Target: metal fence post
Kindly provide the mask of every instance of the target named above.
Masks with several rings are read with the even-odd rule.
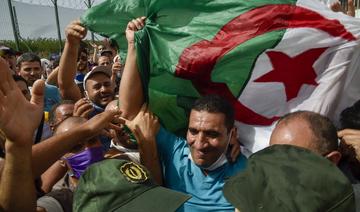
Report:
[[[59,51],[61,54],[62,45],[62,41],[60,27],[59,18],[58,9],[57,0],[51,0],[54,5],[55,13],[56,21],[57,29],[59,44]]]
[[[11,0],[8,0],[9,12],[10,12],[11,20],[13,31],[16,47],[16,50],[19,51],[19,43],[18,34],[16,30],[15,21],[14,19],[13,8]]]

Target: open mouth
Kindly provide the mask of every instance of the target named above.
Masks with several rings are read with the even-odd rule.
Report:
[[[99,98],[103,101],[106,101],[112,99],[112,95],[110,94],[106,94],[108,95],[103,95]]]

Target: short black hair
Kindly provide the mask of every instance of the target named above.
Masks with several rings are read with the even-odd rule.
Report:
[[[76,103],[72,100],[63,100],[58,103],[52,106],[52,107],[49,113],[49,121],[47,121],[51,124],[54,124],[55,118],[55,112],[58,107],[62,105],[70,104],[74,104]]]
[[[115,50],[118,50],[119,49],[118,42],[117,44],[116,40],[113,39],[109,39],[110,47],[111,48]]]
[[[352,105],[352,106],[345,109],[341,112],[340,117],[340,124],[342,129],[347,129],[345,128],[354,129],[360,129],[360,100],[359,100]]]
[[[41,65],[41,61],[39,56],[34,53],[30,52],[28,52],[23,54],[17,59],[16,64],[16,66],[19,68],[21,68],[21,63],[24,62],[39,62],[40,67]]]
[[[19,81],[23,81],[28,87],[28,84],[26,80],[22,77],[19,75],[13,75],[13,78],[15,82]]]
[[[217,95],[207,95],[202,97],[201,97],[195,101],[192,107],[192,110],[199,111],[206,111],[210,113],[221,113],[225,115],[225,124],[228,130],[230,130],[234,125],[234,111],[233,107],[228,101],[221,97]]]
[[[315,140],[312,142],[314,146],[314,150],[322,155],[330,153],[330,152],[338,150],[338,143],[337,130],[335,126],[331,120],[327,117],[315,112],[307,111],[298,111],[287,114],[280,119],[277,124],[289,122],[291,120],[300,119],[304,120],[308,123],[309,127],[313,133]]]

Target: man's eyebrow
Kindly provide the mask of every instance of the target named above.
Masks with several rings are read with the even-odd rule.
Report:
[[[218,131],[214,130],[205,130],[204,133],[207,134],[215,135],[219,135],[222,134]]]

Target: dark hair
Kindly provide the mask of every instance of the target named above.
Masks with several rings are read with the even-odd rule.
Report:
[[[312,143],[314,144],[314,150],[322,155],[329,153],[333,151],[338,150],[338,143],[337,130],[336,128],[330,119],[318,113],[307,111],[299,111],[287,114],[279,120],[278,124],[285,122],[286,123],[291,120],[298,119],[303,119],[308,123],[309,127],[313,133],[315,139]]]
[[[118,44],[117,44],[116,40],[112,39],[109,39],[110,47],[111,48],[115,50],[118,50],[119,48]]]
[[[344,129],[348,128],[353,129],[360,129],[360,100],[359,100],[352,105],[352,106],[345,109],[341,112],[340,116],[340,120],[341,128]]]
[[[78,51],[78,56],[77,61],[81,60],[80,59],[81,53],[85,53],[88,57],[89,54],[88,49],[88,44],[86,42],[82,41],[81,40],[80,45]]]
[[[13,78],[15,82],[19,81],[23,81],[28,87],[28,84],[26,80],[22,77],[19,75],[13,75]]]
[[[31,52],[30,52],[22,54],[20,57],[19,56],[16,62],[16,66],[19,68],[21,68],[21,63],[24,62],[39,62],[39,63],[41,67],[41,62],[40,57],[35,54]]]
[[[217,95],[207,95],[202,97],[201,97],[195,101],[192,107],[192,110],[201,111],[206,111],[210,113],[221,113],[225,115],[225,124],[228,130],[229,130],[233,127],[234,123],[234,110],[231,104],[223,98]]]

